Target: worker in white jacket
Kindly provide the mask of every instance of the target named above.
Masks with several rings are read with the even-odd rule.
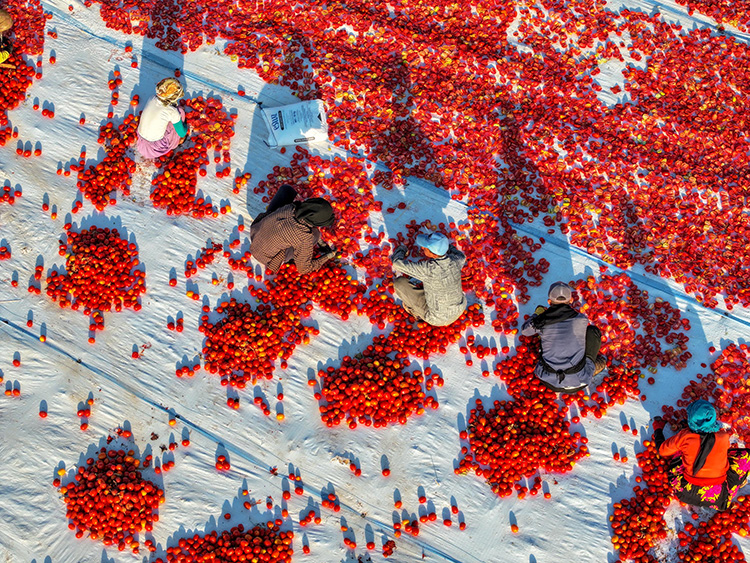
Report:
[[[141,114],[137,131],[138,137],[136,146],[141,155],[147,159],[155,159],[168,153],[179,145],[185,138],[188,132],[185,120],[185,111],[177,107],[177,103],[184,93],[183,87],[177,79],[169,77],[159,82],[156,87],[156,95],[149,100]]]

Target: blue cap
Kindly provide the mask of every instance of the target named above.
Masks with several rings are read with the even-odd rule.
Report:
[[[716,417],[716,410],[708,401],[702,400],[696,400],[687,407],[687,418],[689,428],[694,432],[709,433],[716,432],[721,429],[721,424]]]
[[[421,234],[417,236],[416,241],[417,245],[427,249],[439,256],[445,255],[448,251],[450,242],[447,237],[441,233],[435,232],[428,235]]]

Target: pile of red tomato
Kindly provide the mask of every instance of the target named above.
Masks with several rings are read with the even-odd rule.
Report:
[[[228,165],[231,161],[229,150],[236,115],[230,115],[224,109],[220,99],[198,97],[185,100],[186,118],[192,132],[184,147],[157,159],[158,171],[152,182],[151,200],[156,208],[165,208],[168,215],[190,214],[197,218],[218,216],[218,210],[209,202],[202,198],[196,198],[197,177],[206,175],[205,166],[209,164],[208,151],[211,147],[222,154],[213,158],[217,165],[222,162]],[[227,167],[216,173],[217,177],[228,176],[231,168]]]
[[[78,166],[78,179],[77,186],[86,199],[90,200],[97,210],[102,211],[106,205],[115,203],[114,192],[119,190],[125,195],[129,195],[132,175],[136,167],[135,162],[129,154],[129,148],[135,144],[136,139],[137,119],[132,115],[127,115],[121,124],[116,126],[112,121],[100,126],[99,142],[105,145],[106,155],[102,161],[90,166],[86,170],[83,161]]]
[[[308,316],[311,309],[310,301],[324,310],[345,320],[353,313],[358,313],[367,288],[357,281],[342,267],[334,261],[329,261],[318,270],[301,276],[294,267],[288,265],[281,268],[274,278],[268,282],[268,293],[263,300],[285,309],[304,311]]]
[[[96,458],[88,458],[85,465],[78,466],[73,481],[63,485],[57,478],[54,484],[58,487],[67,506],[67,517],[70,521],[69,528],[76,531],[76,537],[81,538],[87,533],[92,540],[100,540],[107,546],[115,546],[121,551],[129,548],[135,553],[139,552],[138,534],[144,531],[150,532],[158,519],[158,507],[164,500],[164,491],[150,481],[143,479],[140,467],[140,460],[135,457],[133,451],[101,448]]]
[[[129,149],[136,143],[138,120],[133,114],[128,114],[118,126],[112,120],[99,127],[98,143],[104,145],[106,157],[100,162],[85,168],[85,154],[82,154],[78,165],[73,165],[70,169],[78,171],[78,179],[77,186],[86,199],[90,200],[97,210],[101,211],[109,204],[115,204],[114,193],[120,190],[125,195],[129,195],[132,175],[136,166]],[[119,71],[114,71],[113,76],[109,81],[108,86],[112,94],[111,105],[117,105],[119,96],[118,87],[123,83]]]
[[[424,375],[420,372],[407,373],[403,370],[411,364],[406,353],[389,353],[381,336],[354,358],[347,356],[343,358],[341,366],[337,368],[330,367],[317,373],[321,380],[321,393],[323,401],[320,407],[321,419],[330,427],[345,421],[352,430],[360,423],[366,426],[383,427],[393,423],[406,424],[408,417],[422,414],[426,408],[438,409],[438,402],[436,398],[426,395]]]
[[[13,130],[8,118],[7,112],[16,108],[26,97],[26,91],[34,78],[41,78],[41,73],[32,65],[25,62],[23,55],[37,56],[43,54],[44,46],[44,32],[48,16],[44,13],[42,5],[38,0],[10,0],[5,2],[3,8],[9,12],[14,19],[13,34],[13,48],[9,57],[4,63],[15,68],[0,68],[0,146],[5,145],[10,138],[17,138],[18,132]]]
[[[571,434],[569,430],[570,422],[566,419],[568,407],[561,408],[556,400],[557,395],[542,385],[533,373],[537,360],[537,352],[531,347],[523,345],[518,347],[517,354],[502,361],[495,369],[495,374],[505,382],[513,400],[495,401],[491,409],[486,410],[482,400],[476,399],[474,408],[471,408],[466,430],[461,431],[460,438],[469,443],[461,448],[462,457],[455,472],[461,474],[471,471],[485,479],[495,493],[502,497],[510,495],[515,489],[520,499],[529,494],[536,495],[543,485],[538,477],[530,489],[517,483],[521,478],[534,476],[540,468],[553,472],[563,473],[571,470],[576,462],[587,454],[586,440],[578,432]]]
[[[249,380],[254,383],[257,378],[272,379],[275,361],[280,357],[284,360],[291,356],[295,340],[300,341],[314,329],[301,325],[301,313],[263,303],[254,308],[251,304],[238,301],[233,297],[229,302],[221,302],[215,311],[224,317],[216,323],[209,322],[207,314],[202,315],[199,329],[206,337],[203,349],[204,367],[210,373],[217,374],[226,379],[229,385],[244,388]],[[263,294],[262,290],[250,290],[257,298]]]
[[[240,561],[249,561],[275,563],[292,563],[294,531],[283,531],[273,519],[264,524],[258,524],[248,530],[241,524],[231,529],[220,532],[214,531],[204,535],[196,534],[179,539],[174,546],[166,547],[166,560],[158,557],[154,563],[179,563],[185,561],[215,561],[219,562]]]
[[[250,288],[250,293],[260,304],[256,307],[235,299],[219,304],[215,311],[224,316],[218,323],[210,323],[205,306],[199,330],[206,335],[203,351],[206,370],[224,377],[229,385],[244,388],[248,380],[263,378],[271,379],[278,359],[283,370],[297,345],[309,343],[310,337],[319,334],[318,329],[302,324],[302,319],[310,315],[314,302],[327,311],[346,319],[355,310],[364,289],[342,268],[330,262],[317,271],[300,276],[293,265],[284,265],[274,277],[268,281],[268,289]],[[243,259],[229,259],[233,269],[248,269],[248,275],[252,275],[250,265]]]
[[[139,262],[137,245],[122,238],[117,229],[102,228],[94,226],[77,232],[69,229],[66,233],[68,242],[60,241],[60,256],[66,256],[65,274],[48,270],[46,294],[63,308],[70,306],[74,311],[83,308],[83,313],[92,318],[92,330],[104,328],[104,320],[100,313],[113,310],[119,312],[124,307],[140,310],[139,297],[146,291],[144,270],[137,269]]]

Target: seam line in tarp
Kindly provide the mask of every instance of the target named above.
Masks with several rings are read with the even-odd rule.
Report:
[[[152,407],[171,415],[172,413],[188,427],[212,441],[218,444],[222,444],[228,451],[252,463],[264,472],[268,473],[267,469],[273,465],[263,461],[239,447],[218,436],[179,414],[174,408],[168,408],[153,400],[140,394],[130,386],[104,370],[77,358],[59,345],[46,341],[43,345],[68,358],[93,373],[120,387]],[[463,563],[462,561],[419,539],[402,535],[408,542],[415,544],[423,550],[431,553],[453,563]],[[360,511],[345,503],[339,498],[339,503],[341,507],[375,525],[381,533],[388,535],[392,534],[392,527],[376,518],[369,516],[363,516]],[[0,321],[24,336],[39,342],[38,336],[7,318],[0,316]],[[269,454],[277,458],[280,462],[286,462],[274,454],[265,450]],[[316,476],[313,471],[305,469],[306,473]],[[481,563],[479,559],[465,552],[469,556]],[[317,476],[320,480],[327,479]],[[363,500],[355,495],[358,500]],[[275,476],[281,478],[281,474]]]

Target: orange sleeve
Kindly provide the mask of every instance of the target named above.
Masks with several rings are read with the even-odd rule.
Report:
[[[683,430],[663,442],[659,449],[659,454],[663,457],[669,457],[682,452],[682,443],[684,435],[687,430]]]

